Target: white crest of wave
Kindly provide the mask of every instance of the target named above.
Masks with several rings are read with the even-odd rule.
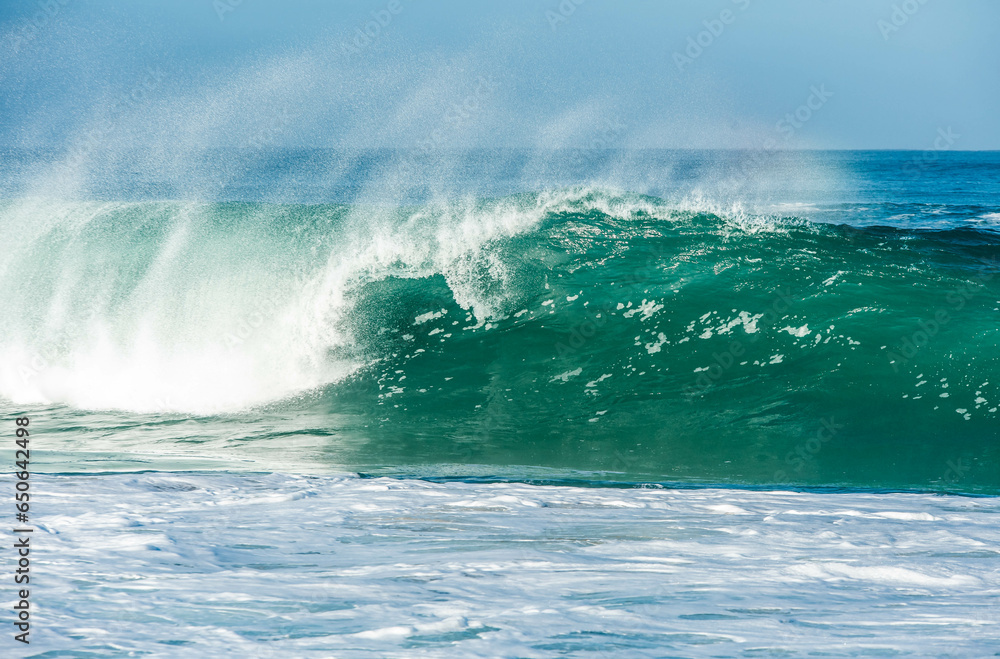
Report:
[[[421,278],[443,274],[457,303],[481,320],[499,315],[510,290],[509,266],[491,248],[496,242],[532,230],[548,214],[579,209],[582,199],[595,197],[590,190],[567,190],[486,202],[470,198],[457,203],[437,202],[410,209],[368,206],[324,207],[147,202],[125,203],[22,201],[1,210],[0,231],[13,247],[0,273],[0,303],[5,308],[0,339],[0,396],[19,404],[64,403],[78,408],[205,414],[235,412],[305,392],[341,380],[362,365],[348,328],[354,293],[362,285],[388,277]],[[606,207],[607,212],[622,212],[627,202],[600,195],[584,205]]]
[[[364,355],[351,334],[350,322],[357,291],[366,284],[392,277],[417,279],[443,275],[457,303],[481,322],[502,316],[519,292],[512,267],[495,247],[504,240],[533,231],[545,217],[566,213],[588,214],[595,211],[625,221],[640,215],[670,222],[689,213],[711,213],[723,218],[719,229],[776,230],[772,220],[756,227],[740,208],[724,210],[701,198],[684,199],[680,204],[583,186],[492,200],[469,197],[453,202],[438,200],[414,207],[369,204],[319,207],[255,204],[209,204],[190,202],[67,202],[24,200],[0,209],[0,234],[12,248],[0,270],[0,303],[6,311],[0,325],[0,396],[19,404],[62,403],[81,408],[204,414],[235,412],[293,396],[339,381],[379,355]]]

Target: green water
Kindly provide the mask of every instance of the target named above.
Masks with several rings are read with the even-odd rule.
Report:
[[[201,468],[214,465],[269,470],[277,465],[420,476],[864,487],[987,492],[1000,491],[998,341],[1000,244],[991,232],[821,225],[673,205],[656,198],[588,193],[479,202],[469,207],[382,210],[375,221],[346,206],[187,205],[151,204],[76,206],[7,261],[3,303],[20,314],[5,329],[3,394],[49,429],[51,469]]]

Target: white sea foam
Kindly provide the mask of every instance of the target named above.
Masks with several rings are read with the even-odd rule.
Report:
[[[46,617],[30,647],[37,653],[66,651],[103,653],[106,648],[158,656],[279,656],[314,657],[530,656],[703,657],[759,655],[806,656],[835,648],[846,656],[880,655],[981,657],[992,653],[1000,640],[1000,575],[996,570],[1000,500],[912,494],[834,494],[724,490],[615,489],[428,482],[322,476],[151,473],[95,476],[36,476],[32,483],[46,499],[36,516],[39,583],[31,592]]]
[[[0,235],[11,247],[0,270],[0,301],[5,308],[0,347],[0,396],[19,404],[62,402],[83,409],[121,409],[144,412],[177,411],[205,414],[233,411],[284,398],[343,378],[360,365],[356,360],[330,359],[331,352],[352,344],[343,322],[358,287],[390,276],[414,278],[444,275],[458,304],[484,319],[496,316],[509,290],[505,265],[484,249],[492,241],[530,230],[546,213],[577,198],[572,193],[552,194],[528,203],[503,201],[483,207],[472,202],[428,207],[405,216],[397,212],[346,218],[339,234],[294,245],[269,238],[283,220],[262,210],[242,218],[239,226],[218,232],[214,206],[201,204],[70,203],[28,200],[6,207],[0,214]],[[485,287],[480,277],[484,266],[497,286]],[[327,260],[311,256],[318,247],[327,251]]]
[[[197,203],[64,202],[41,199],[13,201],[0,208],[0,240],[11,247],[0,267],[0,303],[6,311],[0,323],[0,397],[21,404],[65,403],[78,408],[206,414],[233,412],[292,396],[341,380],[366,362],[351,350],[356,341],[348,326],[359,289],[375,281],[444,277],[456,303],[474,317],[476,330],[510,313],[523,295],[516,272],[495,247],[498,242],[533,231],[544,218],[565,213],[599,211],[626,223],[637,216],[671,222],[707,204],[703,199],[675,204],[634,195],[580,187],[489,201],[472,198],[431,202],[411,209],[388,205],[359,205],[316,213],[298,207],[246,206],[235,219],[217,205]],[[649,320],[665,307],[662,302],[647,300],[624,314]],[[421,310],[412,320],[416,326],[435,319],[442,309]],[[305,220],[285,214],[312,212]],[[752,320],[743,319],[745,330],[753,331]]]

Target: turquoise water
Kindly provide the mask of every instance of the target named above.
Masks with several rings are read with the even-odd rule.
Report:
[[[307,182],[311,166],[295,153],[257,167],[255,188],[232,182],[215,196],[243,195],[248,201],[156,200],[135,189],[108,200],[113,175],[87,201],[24,197],[3,202],[0,226],[10,249],[1,267],[0,395],[47,427],[50,468],[279,468],[445,478],[840,487],[996,493],[1000,487],[998,337],[1000,298],[996,156],[955,153],[915,170],[913,154],[834,153],[815,176],[737,191],[722,174],[747,170],[733,154],[679,155],[657,194],[636,194],[606,185],[571,185],[579,160],[567,156],[542,187],[515,177],[517,158],[465,167],[457,183],[479,193],[372,196]],[[282,187],[259,184],[286,176],[290,160],[306,180],[298,188],[331,199],[324,203],[269,201]],[[794,172],[824,155],[771,155],[773,171]],[[656,152],[646,158],[651,171],[668,157]],[[363,164],[369,176],[385,163],[374,157]]]
[[[0,402],[7,415],[30,416],[33,638],[26,655],[137,656],[688,656],[985,656],[997,648],[997,537],[1000,276],[1000,155],[975,153],[485,152],[426,159],[395,152],[352,154],[315,150],[208,154],[181,169],[59,170],[57,154],[17,152],[0,155]]]

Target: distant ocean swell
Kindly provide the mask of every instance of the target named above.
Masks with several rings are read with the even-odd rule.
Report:
[[[460,465],[483,465],[481,473],[501,476],[518,466],[540,466],[621,481],[855,486],[994,492],[1000,490],[998,344],[1000,239],[989,229],[920,230],[811,224],[793,217],[763,217],[693,199],[674,201],[581,188],[510,197],[404,207],[154,202],[6,202],[0,211],[4,243],[14,246],[0,269],[2,317],[0,395],[20,405],[60,404],[71,408],[213,417],[298,410],[320,415],[330,433],[356,438],[338,451],[337,459],[360,467],[462,476]]]

